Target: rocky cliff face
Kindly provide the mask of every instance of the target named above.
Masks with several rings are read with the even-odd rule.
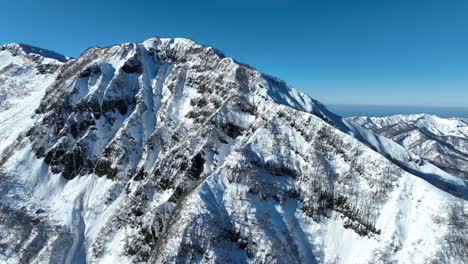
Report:
[[[285,83],[229,58],[212,48],[199,45],[188,39],[153,38],[141,43],[130,43],[104,48],[89,48],[80,58],[57,64],[43,97],[35,97],[35,113],[24,125],[22,137],[1,144],[6,146],[0,166],[0,259],[8,262],[101,263],[117,262],[188,263],[346,263],[431,262],[463,263],[466,259],[467,218],[466,199],[468,194],[466,181],[453,177],[389,140],[336,116],[310,97],[288,87]],[[0,132],[6,127],[0,118]],[[10,80],[21,79],[13,75]]]

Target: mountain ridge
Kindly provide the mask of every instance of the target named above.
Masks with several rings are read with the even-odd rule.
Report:
[[[434,115],[418,114],[420,115],[399,115],[379,118],[357,117],[351,117],[347,119],[355,122],[393,140],[408,149],[422,157],[432,162],[439,167],[456,176],[466,179],[468,178],[466,161],[468,160],[466,139],[468,134],[468,124],[465,119],[457,118],[441,118]]]
[[[53,59],[63,63],[64,62],[66,62],[73,58],[61,54],[54,51],[41,48],[27,44],[21,43],[8,43],[10,44],[5,44],[0,46],[0,50],[9,50],[14,53],[17,54],[21,53],[21,52],[25,54],[36,54],[41,56],[47,58]]]
[[[454,212],[453,220],[463,219],[465,212],[455,205],[467,203],[462,199],[466,193],[466,184],[418,158],[397,144],[332,114],[320,103],[277,80],[219,55],[210,48],[180,40],[152,38],[141,43],[130,43],[104,48],[91,48],[78,58],[59,67],[31,119],[0,164],[2,206],[0,210],[0,258],[15,263],[57,259],[60,264],[80,260],[91,263],[122,262],[194,262],[205,263],[228,262],[265,262],[360,263],[397,261],[423,263],[430,260],[463,263],[465,255],[456,253],[463,245],[444,241],[457,241],[463,234],[453,233],[448,212]],[[425,251],[413,252],[416,247],[424,247]],[[408,172],[409,168],[427,177]],[[0,132],[3,127],[0,114]]]

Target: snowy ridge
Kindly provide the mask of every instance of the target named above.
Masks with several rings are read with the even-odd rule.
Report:
[[[66,62],[71,59],[71,57],[65,56],[56,52],[36,47],[25,44],[19,43],[10,43],[12,44],[8,44],[0,46],[0,50],[7,50],[9,51],[16,56],[17,55],[35,54],[41,56],[41,57],[55,60],[59,62]]]
[[[467,257],[463,250],[466,233],[466,199],[466,184],[420,159],[397,144],[331,113],[320,103],[289,87],[285,83],[226,57],[218,51],[186,39],[153,38],[140,43],[127,43],[110,47],[89,49],[78,58],[63,65],[42,98],[30,97],[38,106],[35,118],[27,121],[28,131],[9,149],[9,155],[0,162],[0,261],[11,263],[80,263],[226,263],[425,263],[429,262],[464,263]]]
[[[468,179],[468,123],[462,119],[452,118],[448,119],[430,115],[411,115],[407,116],[401,115],[377,118],[357,117],[348,118],[348,120],[370,129],[381,135],[389,138],[415,153],[424,159],[429,161],[447,172],[463,179]]]
[[[378,152],[387,157],[403,168],[411,173],[424,179],[439,188],[454,195],[462,198],[468,201],[468,180],[464,180],[453,176],[445,172],[439,168],[427,162],[422,161],[420,157],[414,154],[395,142],[348,121],[344,121],[347,126],[353,135],[361,139]]]
[[[465,120],[457,118],[441,118],[437,116],[433,115],[423,114],[415,114],[411,115],[396,115],[383,118],[377,117],[352,117],[348,119],[362,119],[368,122],[361,125],[366,126],[372,126],[378,128],[394,125],[400,123],[410,123],[415,125],[419,127],[423,127],[427,129],[433,133],[440,136],[454,136],[458,137],[467,138],[468,136],[468,124]]]

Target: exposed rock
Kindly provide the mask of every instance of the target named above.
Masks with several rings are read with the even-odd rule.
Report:
[[[153,38],[141,43],[128,43],[110,47],[89,49],[79,58],[60,65],[54,74],[36,72],[48,80],[46,92],[37,98],[27,115],[15,120],[22,123],[0,166],[0,199],[7,209],[0,208],[0,262],[48,262],[59,263],[81,260],[92,263],[389,263],[427,263],[433,260],[450,263],[464,263],[463,254],[457,254],[464,245],[463,206],[446,218],[447,205],[455,203],[466,205],[466,185],[389,140],[340,118],[327,110],[322,104],[289,87],[285,83],[226,57],[212,48],[199,45],[188,39]],[[41,60],[41,54],[27,55],[19,50],[12,53],[4,50],[15,65],[0,68],[0,76],[13,77],[19,60],[25,58],[34,66]],[[5,118],[0,111],[0,147],[6,134]],[[447,231],[461,230],[456,236],[449,237]]]

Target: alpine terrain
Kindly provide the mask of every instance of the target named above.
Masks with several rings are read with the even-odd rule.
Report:
[[[5,263],[468,263],[468,181],[461,174],[467,145],[458,145],[458,136],[448,138],[431,130],[431,140],[436,141],[444,137],[444,155],[439,159],[409,145],[396,143],[389,138],[399,141],[391,132],[379,135],[373,131],[377,126],[345,120],[329,111],[320,103],[277,79],[227,57],[215,49],[200,45],[188,39],[152,38],[140,43],[127,43],[110,47],[87,49],[77,60],[22,44],[11,44],[0,47],[0,262]],[[435,166],[452,157],[456,159],[442,170]],[[423,129],[413,129],[418,137],[430,137]]]
[[[399,115],[387,117],[352,117],[348,119],[377,133],[391,139],[442,169],[455,176],[468,179],[468,123],[465,119],[449,118],[441,118],[433,115],[419,114],[417,115]]]

